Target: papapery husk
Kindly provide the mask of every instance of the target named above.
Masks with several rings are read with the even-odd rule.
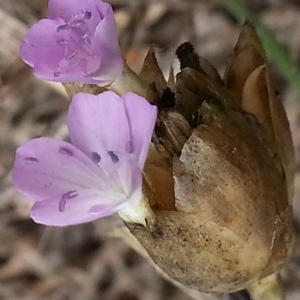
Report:
[[[168,204],[174,196],[174,209],[171,204],[168,209],[152,205],[156,217],[147,226],[131,223],[126,224],[132,234],[146,250],[150,258],[166,275],[191,289],[207,292],[231,292],[251,286],[260,279],[278,271],[291,252],[293,244],[292,215],[291,201],[293,188],[294,155],[288,122],[281,102],[276,97],[272,86],[266,59],[260,42],[252,26],[245,23],[225,78],[225,88],[220,83],[216,83],[197,70],[185,67],[178,76],[175,88],[177,103],[175,110],[184,116],[190,127],[190,133],[178,154],[178,145],[172,148],[172,141],[158,125],[154,135],[152,149],[165,163],[164,167],[169,178],[174,177],[164,188],[156,188],[160,183],[158,172],[156,179],[152,166],[160,167],[160,160],[151,159],[146,163],[145,174],[149,183],[145,188],[145,196],[162,198],[167,193],[170,197]],[[161,118],[168,119],[168,111],[158,115],[158,124],[161,124]],[[164,203],[164,199],[155,199],[155,203]]]

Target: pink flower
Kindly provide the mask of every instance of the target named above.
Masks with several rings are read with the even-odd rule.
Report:
[[[141,199],[142,170],[145,162],[157,113],[157,108],[149,104],[145,99],[130,92],[126,93],[121,98],[112,92],[105,92],[96,96],[84,93],[80,93],[75,95],[69,109],[67,123],[72,144],[50,138],[39,138],[31,140],[18,148],[12,176],[15,187],[23,194],[34,201],[31,212],[31,216],[35,222],[55,226],[63,226],[88,222],[101,217],[109,215],[121,210],[137,205]]]
[[[34,68],[34,74],[43,79],[61,82],[79,82],[93,84],[104,84],[112,82],[121,74],[124,62],[121,56],[116,31],[116,26],[113,11],[110,5],[99,0],[49,0],[49,18],[41,20],[30,28],[21,45],[20,50],[20,55],[24,62]]]

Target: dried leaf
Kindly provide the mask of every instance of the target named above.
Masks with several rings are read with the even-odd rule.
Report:
[[[179,158],[174,157],[173,170],[176,211],[156,211],[156,224],[143,227],[127,223],[129,229],[145,248],[155,263],[173,279],[178,281],[193,289],[205,292],[232,292],[246,287],[260,278],[277,271],[282,262],[291,251],[292,245],[292,227],[291,208],[287,200],[284,182],[277,167],[265,146],[264,136],[260,133],[261,129],[247,120],[242,112],[231,110],[223,112],[213,112],[213,122],[198,126],[185,144]],[[253,256],[254,251],[258,254]]]
[[[155,56],[155,51],[153,46],[151,46],[145,58],[140,76],[141,79],[148,84],[151,85],[154,83],[160,95],[161,95],[163,91],[167,86],[167,84],[163,74],[157,62],[157,60]]]
[[[243,87],[248,77],[255,69],[261,65],[265,64],[265,58],[261,43],[258,38],[256,33],[253,27],[249,23],[245,23],[242,28],[238,41],[235,47],[224,76],[225,87],[231,92],[234,97],[236,106],[237,108],[241,108],[241,100]]]
[[[195,118],[197,111],[204,101],[212,103],[217,106],[221,109],[225,106],[230,106],[232,102],[232,97],[224,87],[215,82],[206,75],[196,70],[189,68],[184,68],[176,77],[176,110],[185,116],[186,118],[192,126],[199,125],[194,123]]]
[[[143,173],[143,187],[147,196],[149,203],[154,210],[160,209],[169,210],[175,210],[174,189],[174,185],[172,173],[170,167],[166,161],[155,148],[152,144],[149,149],[148,156],[145,165]]]
[[[225,86],[231,91],[235,98],[237,104],[241,109],[250,110],[265,127],[271,136],[275,138],[278,153],[283,166],[288,187],[287,187],[290,204],[293,196],[295,158],[291,134],[287,117],[282,104],[276,96],[272,82],[266,56],[261,42],[254,28],[251,24],[246,22],[243,27],[232,58],[225,76]],[[265,70],[257,68],[265,64]],[[255,76],[260,76],[256,80],[256,84],[252,81],[255,81]],[[259,74],[256,72],[264,72]],[[268,97],[268,104],[266,100]]]
[[[171,64],[169,71],[168,81],[167,84],[171,91],[174,91],[175,89],[175,82],[174,69],[172,65]]]
[[[200,57],[200,66],[203,71],[216,83],[220,85],[222,85],[224,84],[223,81],[220,76],[217,70],[209,61],[202,57]]]
[[[285,173],[285,179],[287,184],[289,203],[292,203],[294,190],[295,161],[295,155],[291,132],[287,116],[282,103],[278,97],[276,97],[272,82],[270,78],[267,73],[267,83],[269,96],[271,116],[279,155],[280,156]]]
[[[225,77],[225,87],[208,76],[203,67],[195,68],[186,66],[191,62],[195,65],[198,57],[194,55],[186,59],[184,50],[192,48],[185,45],[180,53],[182,69],[176,78],[175,90],[176,102],[175,110],[184,116],[194,129],[185,136],[176,131],[172,122],[168,123],[169,131],[156,127],[153,142],[156,151],[160,155],[164,162],[154,161],[164,166],[164,171],[170,179],[168,184],[162,183],[152,175],[150,187],[152,191],[159,190],[156,186],[162,184],[163,193],[152,196],[166,198],[168,193],[174,197],[175,207],[170,210],[163,209],[154,211],[156,220],[144,227],[134,224],[125,224],[146,250],[155,264],[172,279],[194,290],[206,292],[230,292],[255,286],[260,279],[277,272],[292,251],[293,243],[292,209],[291,204],[294,158],[290,132],[286,116],[282,104],[275,96],[264,51],[253,27],[246,23],[243,28],[232,59]],[[153,203],[164,203],[165,200],[155,199]],[[163,119],[160,112],[157,125]]]
[[[254,115],[257,118],[258,122],[262,124],[272,140],[274,145],[275,140],[271,115],[269,102],[269,98],[267,85],[266,74],[266,65],[261,65],[250,74],[245,83],[243,88],[242,95],[242,110],[249,113]]]

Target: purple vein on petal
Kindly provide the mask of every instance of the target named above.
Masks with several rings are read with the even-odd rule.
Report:
[[[122,99],[123,101],[124,109],[128,123],[129,133],[129,141],[126,145],[126,150],[129,152],[127,153],[132,153],[134,152],[133,137],[131,120],[129,115],[128,110],[124,102],[124,99]]]
[[[62,148],[59,148],[59,153],[70,156],[73,156],[73,151],[70,150],[64,147],[60,147]]]
[[[101,156],[96,152],[92,152],[91,157],[92,161],[96,163],[99,163],[101,160]]]
[[[39,161],[37,158],[33,157],[27,157],[23,160],[30,162],[38,163]]]
[[[59,212],[63,212],[65,210],[66,202],[69,198],[70,199],[74,198],[78,196],[78,194],[76,190],[72,190],[74,191],[70,191],[64,194],[63,195],[60,200],[59,203],[59,208],[58,206]]]
[[[107,152],[111,159],[113,163],[115,163],[119,162],[119,158],[113,151],[109,151]]]
[[[134,148],[133,144],[132,139],[130,141],[126,143],[126,151],[130,154],[132,154],[134,152]]]

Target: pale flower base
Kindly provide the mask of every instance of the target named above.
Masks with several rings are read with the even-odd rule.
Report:
[[[139,204],[134,207],[124,209],[118,212],[119,216],[126,222],[129,223],[133,223],[140,224],[145,226],[148,224],[146,223],[155,219],[155,216],[152,210],[149,205],[147,200],[143,197]]]

